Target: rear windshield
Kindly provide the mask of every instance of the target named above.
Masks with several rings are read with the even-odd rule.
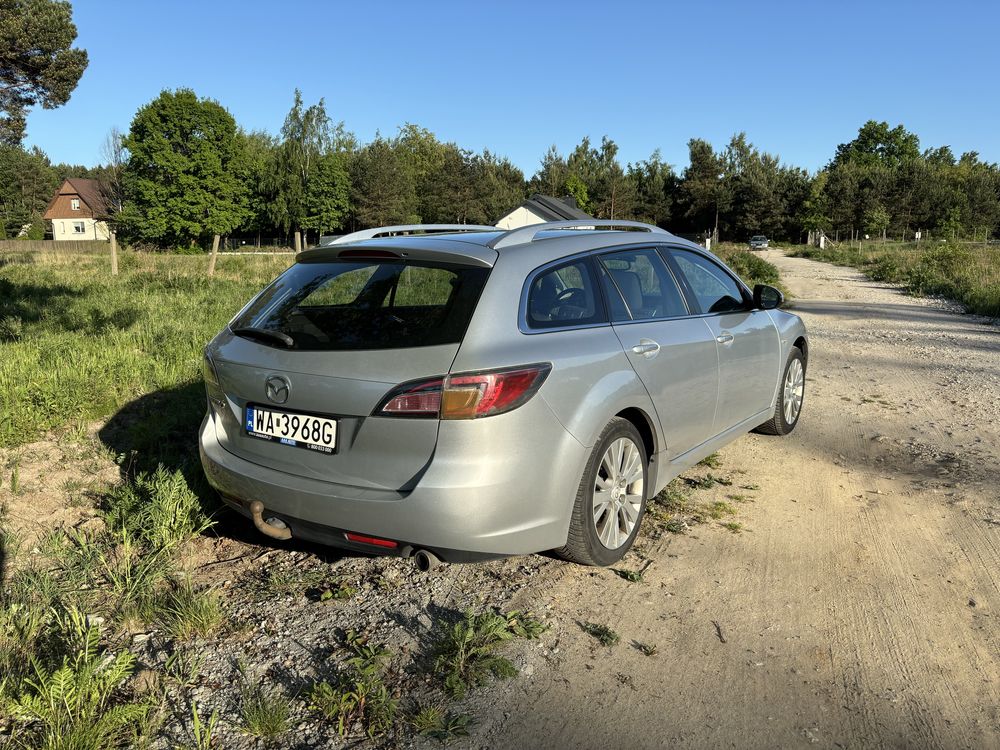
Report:
[[[276,347],[317,351],[406,348],[456,343],[461,341],[488,275],[488,269],[440,263],[364,260],[303,263],[296,264],[266,288],[231,325],[233,332]]]

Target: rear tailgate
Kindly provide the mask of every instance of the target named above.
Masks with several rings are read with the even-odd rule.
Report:
[[[329,251],[309,253],[257,297],[207,349],[219,383],[208,387],[218,440],[225,450],[254,463],[296,475],[372,489],[408,490],[414,486],[434,453],[438,424],[437,418],[372,416],[388,393],[401,383],[444,376],[449,372],[490,270],[480,258],[464,264],[448,259],[379,254],[368,257],[354,245],[349,259],[339,259]],[[332,452],[302,448],[304,442],[278,438],[263,439],[247,428],[247,405],[304,419],[318,417],[336,420],[336,442]],[[266,383],[277,378],[282,387],[277,395]]]
[[[437,438],[438,420],[374,417],[370,416],[386,393],[403,381],[439,375],[448,372],[458,350],[458,344],[416,349],[325,353],[283,351],[227,334],[216,343],[215,364],[222,389],[226,396],[226,408],[216,410],[216,433],[222,447],[241,458],[288,473],[350,485],[382,489],[410,489],[432,456]],[[331,417],[337,420],[336,446],[333,455],[258,439],[249,435],[244,424],[245,407],[250,404],[287,412]],[[277,405],[267,399],[265,380],[279,374],[289,385],[287,402]]]

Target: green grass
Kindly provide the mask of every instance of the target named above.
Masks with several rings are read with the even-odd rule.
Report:
[[[913,294],[923,296],[942,296],[962,303],[970,312],[993,317],[1000,316],[1000,248],[990,247],[925,242],[918,245],[911,243],[872,243],[829,245],[823,250],[813,247],[796,248],[794,255],[857,268],[875,280],[903,284]]]
[[[262,681],[252,682],[243,673],[241,676],[243,683],[240,689],[238,709],[239,727],[244,733],[265,740],[272,740],[286,733],[290,727],[291,704],[288,698],[276,688],[266,685]]]
[[[213,634],[222,623],[223,613],[218,596],[214,591],[196,589],[188,579],[174,583],[172,588],[168,591],[160,608],[160,621],[166,633],[179,640],[189,640],[196,637],[204,637]]]
[[[76,421],[105,418],[143,394],[175,388],[199,381],[203,346],[251,296],[291,263],[291,256],[220,256],[215,279],[205,277],[205,258],[149,254],[124,254],[120,277],[109,276],[106,258],[90,254],[51,254],[13,258],[7,264],[0,253],[0,448],[28,443],[48,431]],[[203,396],[196,394],[198,413],[203,409]],[[160,417],[169,420],[173,415],[166,410]]]

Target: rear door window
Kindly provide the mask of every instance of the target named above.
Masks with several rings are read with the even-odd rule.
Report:
[[[581,259],[542,272],[531,281],[527,301],[527,322],[531,328],[547,328],[602,323],[607,321],[601,297],[598,292],[590,263]]]
[[[683,296],[674,278],[654,249],[645,249],[615,252],[599,256],[603,272],[601,276],[609,301],[613,321],[640,320],[683,316],[689,313]]]
[[[231,329],[257,329],[281,335],[273,339],[277,347],[283,338],[292,349],[318,351],[405,348],[457,343],[461,341],[488,275],[488,268],[418,262],[358,260],[354,261],[311,262],[296,264],[260,294],[232,324]],[[269,343],[264,336],[253,336],[254,340]]]
[[[740,285],[731,275],[715,263],[701,255],[692,251],[670,248],[670,253],[684,277],[699,306],[702,313],[722,313],[743,310],[747,308]]]

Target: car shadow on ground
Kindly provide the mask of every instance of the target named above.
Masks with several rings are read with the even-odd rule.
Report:
[[[199,380],[144,395],[120,408],[98,432],[98,439],[116,456],[124,481],[142,473],[151,473],[162,467],[170,473],[180,472],[191,490],[198,498],[204,510],[215,522],[206,535],[223,538],[264,549],[275,549],[310,553],[330,562],[346,557],[365,558],[363,554],[294,539],[283,541],[271,539],[257,531],[251,521],[225,505],[205,478],[198,451],[198,431],[206,409],[206,398],[203,384]]]

